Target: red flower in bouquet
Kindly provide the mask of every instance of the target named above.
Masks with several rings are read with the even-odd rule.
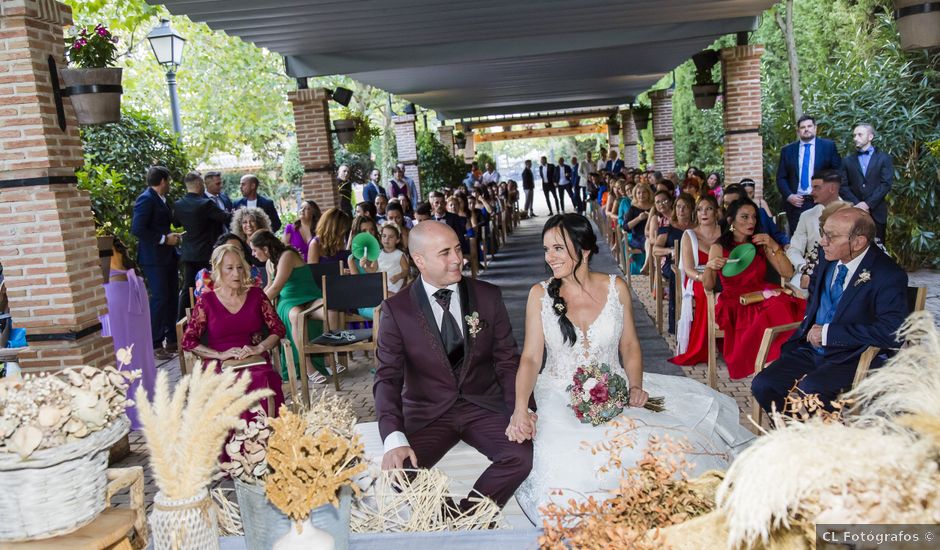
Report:
[[[607,385],[604,383],[597,383],[590,391],[592,402],[599,404],[605,404],[609,399],[609,394]]]

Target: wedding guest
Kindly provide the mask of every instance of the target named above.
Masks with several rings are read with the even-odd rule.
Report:
[[[414,224],[432,219],[432,210],[431,206],[429,202],[422,202],[415,208]]]
[[[315,201],[310,200],[306,200],[301,203],[297,220],[286,226],[283,238],[283,242],[298,251],[306,263],[307,255],[310,242],[316,234],[316,227],[322,214],[321,210]]]
[[[408,184],[405,178],[404,170],[398,167],[396,167],[393,172],[393,177],[389,183],[388,188],[389,198],[393,199],[409,195],[409,191]]]
[[[680,245],[679,273],[682,292],[682,307],[676,329],[677,341],[677,355],[670,360],[673,364],[689,366],[708,361],[707,330],[707,308],[706,297],[702,283],[702,272],[709,259],[709,251],[721,234],[719,222],[721,209],[716,198],[710,195],[706,195],[697,200],[693,213],[692,227],[684,232]]]
[[[662,273],[668,295],[668,331],[675,335],[676,315],[676,309],[675,274],[672,267],[679,259],[673,257],[675,242],[680,242],[685,232],[693,226],[693,214],[695,207],[695,201],[689,194],[681,193],[674,202],[669,226],[659,228],[653,249],[653,254],[657,257],[663,258]]]
[[[157,358],[162,360],[172,358],[177,347],[175,330],[178,294],[178,252],[176,248],[180,242],[180,234],[171,232],[172,211],[166,197],[169,192],[171,176],[167,168],[160,166],[150,166],[146,175],[148,188],[137,197],[134,205],[131,232],[138,240],[138,259],[150,289],[150,303],[152,344]]]
[[[750,178],[743,178],[738,182],[746,191],[748,197],[757,204],[759,208],[768,214],[772,219],[774,215],[773,209],[770,208],[763,196],[757,197],[756,194],[756,182]]]
[[[649,186],[645,184],[640,184],[634,190],[632,203],[625,219],[625,223],[623,227],[628,233],[628,245],[631,251],[630,274],[642,274],[646,268],[646,225],[650,216],[650,213],[654,206],[652,194]]]
[[[648,219],[646,226],[646,245],[645,252],[648,258],[657,259],[658,257],[653,255],[653,248],[656,242],[661,229],[668,229],[670,227],[673,214],[673,195],[665,189],[654,193],[654,206],[650,213],[654,214]],[[649,260],[653,269],[657,269],[661,268],[661,262]]]
[[[817,241],[817,245],[808,252],[805,258],[805,262],[802,267],[802,274],[794,274],[793,280],[797,280],[797,275],[800,275],[799,284],[798,288],[808,290],[811,278],[819,263],[821,251]],[[838,200],[825,207],[820,214],[817,229],[820,236],[825,223],[831,215],[843,209],[853,207],[850,203],[844,201]],[[802,297],[806,298],[805,293]]]
[[[309,246],[307,260],[308,264],[339,262],[344,264],[350,253],[345,247],[351,226],[351,218],[342,210],[335,208],[331,208],[324,213],[317,226],[316,233]]]
[[[390,221],[381,228],[381,243],[382,249],[376,262],[362,261],[362,271],[370,273],[381,272],[386,273],[388,289],[390,294],[398,293],[407,281],[410,269],[410,264],[408,258],[403,249],[400,228]]]
[[[682,183],[680,188],[682,193],[686,193],[693,197],[697,200],[700,195],[700,186],[696,178],[686,178]]]
[[[485,185],[499,183],[501,178],[499,172],[495,168],[494,164],[488,161],[485,165],[486,170],[483,173],[480,181]]]
[[[322,365],[311,365],[308,355],[299,353],[298,343],[302,347],[307,338],[312,339],[318,337],[323,331],[322,323],[306,322],[307,332],[306,336],[300,332],[301,321],[300,315],[308,307],[322,302],[322,292],[306,263],[297,251],[280,241],[269,231],[258,231],[252,237],[250,243],[253,256],[264,262],[269,273],[269,283],[264,289],[264,293],[271,302],[276,304],[276,312],[286,331],[286,337],[290,343],[293,356],[293,364],[299,368],[303,357],[305,372],[312,373],[311,367],[315,366],[324,376],[328,373]],[[283,381],[289,380],[286,361],[282,359],[280,376]],[[314,312],[314,317],[322,321],[323,309]]]
[[[467,224],[467,219],[446,210],[444,195],[437,191],[433,191],[429,195],[431,210],[431,219],[442,222],[451,227],[458,236],[458,239],[465,254],[469,254],[469,242],[466,238]]]
[[[609,152],[609,158],[604,168],[613,175],[618,176],[623,168],[624,164],[622,160],[618,159],[618,151],[615,149],[611,149]]]
[[[396,164],[396,170],[399,170],[401,174],[400,179],[406,182],[409,190],[407,197],[408,196],[411,205],[415,205],[420,203],[420,195],[414,179],[406,175],[405,163],[400,162]],[[406,208],[406,213],[408,213],[410,209]],[[415,169],[418,167],[412,165]],[[417,173],[416,169],[415,173]]]
[[[601,147],[599,151],[598,157],[595,166],[594,171],[599,173],[605,171],[606,169],[608,153],[606,148]]]
[[[378,242],[380,238],[377,225],[373,219],[363,216],[359,216],[353,220],[347,243],[346,248],[351,250],[351,243],[354,238],[361,233],[370,233]],[[351,255],[347,259],[347,266],[350,273],[355,274],[363,272],[362,265],[363,262],[368,263],[368,259],[364,257],[360,260]]]
[[[337,189],[340,199],[339,209],[348,215],[352,216],[353,191],[350,168],[345,164],[341,164],[337,169],[336,177],[337,179]]]
[[[566,212],[565,197],[567,195],[571,199],[573,208],[577,209],[577,203],[574,197],[574,193],[573,188],[574,184],[573,179],[573,171],[571,166],[566,163],[564,157],[559,157],[555,169],[555,183],[557,187],[561,206],[561,212]]]
[[[401,196],[398,200],[398,204],[400,204],[404,213],[406,217],[414,219],[415,216],[414,205],[419,203],[412,203],[411,199],[407,196]]]
[[[525,194],[525,199],[523,211],[528,218],[536,217],[533,207],[534,197],[534,175],[531,168],[531,160],[526,159],[524,163],[525,167],[522,172],[522,187]]]
[[[817,129],[814,117],[810,115],[802,115],[797,122],[798,140],[782,147],[778,166],[776,183],[781,196],[784,200],[783,207],[787,215],[790,232],[794,231],[798,223],[799,215],[813,206],[811,195],[811,176],[817,172],[826,169],[841,169],[842,161],[833,142],[823,138],[817,138]]]
[[[220,226],[219,235],[228,232],[229,228],[229,224],[234,207],[233,202],[222,189],[222,176],[221,172],[215,171],[209,171],[204,175],[205,195],[221,210],[228,214],[226,221]]]
[[[724,331],[723,354],[731,379],[739,379],[752,375],[760,341],[766,328],[791,323],[802,319],[806,305],[804,301],[782,292],[780,282],[767,282],[766,273],[769,264],[781,277],[788,278],[793,275],[793,268],[780,246],[761,226],[757,205],[745,197],[732,203],[727,210],[726,219],[728,226],[716,243],[712,245],[702,278],[704,289],[713,290],[720,277],[721,291],[716,302],[716,318],[718,326]],[[741,274],[727,277],[721,272],[732,250],[749,242],[757,248],[757,255]],[[767,358],[772,361],[779,356],[780,346],[789,332],[773,342]],[[740,304],[741,296],[750,293],[763,293],[763,300],[745,305]]]
[[[369,180],[363,188],[362,195],[363,202],[374,203],[377,196],[381,195],[386,196],[386,191],[381,184],[381,171],[376,168],[370,171]]]
[[[884,243],[888,212],[887,196],[893,186],[894,170],[891,156],[886,152],[876,149],[872,143],[875,138],[875,132],[873,126],[865,122],[856,126],[853,132],[853,140],[857,151],[844,160],[841,170],[841,184],[840,195],[855,205],[855,207],[869,212],[876,225],[878,238]]]
[[[872,246],[878,230],[870,215],[860,209],[846,208],[831,215],[825,223],[820,244],[824,254],[810,284],[809,301],[802,324],[784,345],[780,357],[757,375],[752,382],[751,390],[762,409],[782,411],[785,399],[794,384],[804,393],[817,395],[826,407],[842,392],[850,388],[855,376],[859,357],[870,345],[888,349],[900,347],[895,335],[909,313],[906,293],[908,282],[907,274],[885,253],[877,246]],[[872,369],[882,366],[886,356],[880,355],[872,362]]]
[[[769,213],[758,207],[758,215],[761,227],[778,243],[784,246],[789,245],[790,239],[787,233],[777,228],[776,224]],[[738,184],[732,184],[725,189],[720,200],[725,211],[729,209],[731,204],[736,201],[742,199],[746,199],[750,200],[744,187]]]
[[[386,219],[387,208],[390,201],[383,195],[378,195],[374,202],[376,210],[376,214],[375,218],[376,222],[380,225],[385,223]]]
[[[813,175],[811,193],[814,203],[813,207],[801,213],[798,224],[791,238],[790,245],[786,251],[787,257],[794,266],[795,274],[791,283],[798,288],[808,288],[809,278],[805,270],[810,253],[815,255],[815,250],[818,245],[821,227],[820,217],[825,207],[839,201],[839,187],[841,183],[841,176],[837,170],[827,169]]]
[[[545,197],[546,203],[549,209],[549,215],[553,215],[551,198],[554,198],[555,211],[561,212],[555,180],[556,167],[547,162],[547,157],[541,156],[538,169],[543,193]]]
[[[238,236],[245,243],[249,242],[252,235],[259,230],[263,230],[272,231],[271,222],[267,215],[262,209],[255,207],[243,207],[238,209],[234,212],[232,221],[230,227],[231,232]],[[261,268],[261,274],[264,284],[267,284],[267,274],[264,268],[264,264],[249,254],[246,259],[251,266]]]
[[[721,175],[717,172],[711,172],[706,178],[704,187],[704,191],[720,200],[722,197],[722,186]]]
[[[220,236],[213,245],[213,253],[216,248],[225,245],[231,245],[242,251],[242,256],[247,259],[252,258],[251,250],[247,243],[234,233],[227,233]],[[207,268],[199,271],[196,275],[194,283],[194,299],[198,299],[203,292],[211,292],[213,289],[213,282],[211,274],[211,268]],[[249,274],[254,286],[263,287],[265,278],[261,275],[265,272],[261,266],[250,266]]]
[[[355,211],[355,216],[365,216],[376,220],[377,214],[377,210],[374,203],[364,201],[357,203]]]
[[[587,151],[585,160],[583,160],[577,165],[578,181],[578,196],[581,207],[581,213],[583,214],[589,204],[588,199],[588,186],[590,178],[590,174],[595,170],[595,164],[592,158],[592,151]]]
[[[615,191],[614,198],[615,201],[619,198],[619,202],[614,203],[612,209],[616,216],[617,224],[618,228],[623,226],[626,222],[626,218],[632,203],[632,195],[636,186],[624,180],[616,180],[611,189]]]
[[[273,394],[271,406],[266,408],[269,416],[277,416],[283,398],[281,378],[274,369],[269,355],[287,332],[265,292],[254,285],[249,274],[249,267],[240,250],[233,245],[223,245],[214,250],[211,260],[214,291],[203,293],[196,302],[183,338],[182,347],[220,369],[224,361],[257,359],[256,363],[238,370],[239,376],[249,376],[250,383],[246,391],[269,389]],[[241,416],[249,422],[254,414],[247,411]]]
[[[260,182],[256,176],[251,174],[247,174],[241,177],[240,186],[243,197],[234,203],[234,209],[240,209],[245,207],[252,208],[260,208],[268,216],[272,232],[276,232],[281,228],[282,224],[273,201],[257,192]]]

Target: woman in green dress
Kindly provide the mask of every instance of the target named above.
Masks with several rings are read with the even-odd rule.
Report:
[[[249,242],[253,255],[261,261],[266,262],[269,283],[263,290],[272,302],[276,302],[276,312],[287,329],[287,337],[290,342],[295,366],[301,364],[297,343],[303,344],[305,337],[300,331],[301,312],[311,306],[322,303],[322,293],[300,253],[280,240],[269,231],[264,230],[254,233]],[[314,338],[322,334],[322,308],[314,313],[314,318],[321,321],[307,322],[307,338]],[[311,366],[325,376],[329,375],[321,361],[310,364],[308,356],[303,356],[307,372],[311,372]],[[288,380],[286,364],[282,357],[281,375],[283,380]]]

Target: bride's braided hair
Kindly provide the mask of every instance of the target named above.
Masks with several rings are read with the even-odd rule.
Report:
[[[559,214],[549,218],[543,228],[542,234],[544,239],[544,235],[549,231],[556,228],[560,231],[563,237],[567,236],[570,240],[574,249],[573,255],[576,260],[574,272],[583,264],[585,251],[590,252],[592,258],[598,252],[597,241],[593,228],[587,218],[581,215],[573,214]],[[574,326],[567,316],[567,305],[560,293],[563,280],[556,278],[552,278],[547,287],[547,292],[553,301],[552,308],[558,319],[559,325],[565,343],[572,346],[576,343],[577,337]],[[571,250],[567,251],[571,254]]]

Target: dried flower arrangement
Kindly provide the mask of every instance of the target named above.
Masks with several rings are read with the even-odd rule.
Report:
[[[272,471],[265,479],[265,491],[268,498],[274,505],[295,522],[299,534],[302,529],[302,523],[314,508],[327,504],[337,505],[339,501],[338,493],[341,488],[349,485],[357,495],[360,488],[353,481],[368,465],[362,460],[364,449],[357,435],[349,437],[327,425],[309,431],[306,417],[282,407],[278,417],[270,421],[273,433],[268,441],[267,462]]]
[[[158,374],[152,401],[148,401],[145,390],[139,388],[135,397],[150,457],[150,461],[157,486],[167,498],[175,500],[190,498],[207,488],[218,466],[219,453],[230,431],[239,426],[243,412],[272,393],[268,390],[258,390],[246,394],[250,379],[228,370],[218,373],[197,363],[190,374],[183,377],[171,395],[167,373],[163,370]]]
[[[102,369],[86,366],[66,369],[52,375],[43,373],[38,376],[13,377],[0,380],[0,452],[16,452],[24,460],[37,450],[55,447],[83,438],[102,429],[124,413],[125,407],[134,403],[126,399],[127,389],[131,381],[139,377],[139,371],[123,372],[111,366]],[[119,365],[124,366],[131,362],[131,347],[118,352]]]
[[[620,486],[612,491],[612,496],[601,501],[592,496],[582,503],[571,498],[566,507],[551,503],[540,511],[544,516],[544,534],[538,539],[541,548],[560,549],[575,548],[591,550],[599,550],[611,548],[658,549],[664,546],[652,530],[676,524],[707,513],[715,507],[713,493],[717,477],[709,473],[696,480],[689,480],[687,472],[690,466],[684,457],[689,450],[689,446],[666,437],[650,439],[642,459],[633,466],[624,469],[619,459],[622,449],[634,447],[636,424],[631,420],[619,420],[611,423],[611,429],[616,431],[608,441],[591,448],[593,453],[609,452],[608,465],[602,470],[621,469]]]

